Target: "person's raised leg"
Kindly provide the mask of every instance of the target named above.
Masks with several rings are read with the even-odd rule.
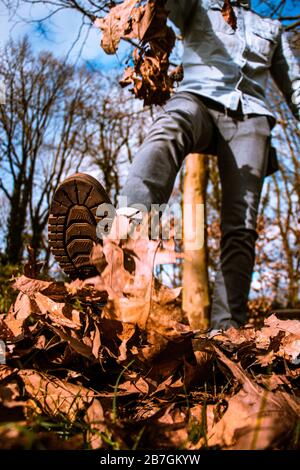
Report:
[[[195,95],[183,92],[174,95],[168,102],[150,129],[149,133],[138,152],[130,171],[129,176],[122,195],[127,197],[127,206],[137,202],[150,209],[152,203],[162,204],[168,201],[178,171],[185,156],[197,145],[204,149],[208,144],[213,134],[213,122],[205,106]],[[72,277],[89,277],[95,273],[95,268],[89,264],[89,256],[93,242],[108,234],[107,226],[112,225],[112,221],[117,219],[104,188],[93,178],[87,175],[77,174],[69,177],[59,185],[54,195],[50,210],[49,223],[49,244],[53,253],[63,270]],[[128,222],[127,218],[123,217],[124,226],[127,231]],[[108,211],[110,216],[105,217]]]
[[[204,151],[210,143],[214,132],[213,121],[205,105],[198,96],[187,92],[180,92],[173,95],[167,103],[152,125],[142,145],[138,150],[130,169],[127,181],[122,191],[117,214],[106,236],[112,240],[126,239],[132,228],[131,221],[136,219],[141,220],[141,214],[145,214],[146,220],[152,204],[163,205],[167,203],[171,194],[177,174],[186,155],[193,151]],[[134,206],[142,209],[143,213],[138,213],[138,209],[134,210]]]
[[[169,100],[151,127],[131,166],[126,184],[120,195],[127,198],[127,205],[144,204],[149,211],[152,204],[162,204],[167,203],[172,191],[177,173],[180,168],[185,157],[197,146],[198,150],[204,150],[210,143],[213,133],[213,123],[206,107],[197,96],[187,92],[178,92]]]

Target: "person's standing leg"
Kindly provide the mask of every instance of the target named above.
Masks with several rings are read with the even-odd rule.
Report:
[[[231,326],[239,327],[246,323],[247,317],[247,304],[255,258],[255,243],[257,239],[256,223],[261,192],[266,170],[270,131],[270,127],[267,117],[261,116],[250,117],[243,121],[236,121],[222,114],[214,113],[220,133],[218,147],[218,161],[222,191],[221,224],[221,246],[220,267],[216,275],[211,316],[211,328],[221,328],[225,329]]]

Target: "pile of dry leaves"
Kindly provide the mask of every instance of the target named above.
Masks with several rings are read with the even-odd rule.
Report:
[[[92,279],[67,283],[31,278],[24,275],[14,280],[14,287],[19,293],[9,312],[0,317],[0,337],[6,344],[6,364],[0,367],[0,448],[68,449],[97,448],[129,449],[165,448],[190,449],[211,448],[234,449],[299,448],[300,420],[300,399],[298,389],[300,370],[300,321],[280,321],[273,315],[266,320],[263,329],[230,330],[225,334],[209,340],[204,333],[190,331],[181,309],[180,289],[170,289],[160,284],[152,275],[154,264],[172,260],[173,254],[157,242],[141,240],[132,245],[129,241],[121,247],[107,241],[104,248],[96,245],[91,258],[101,273]]]

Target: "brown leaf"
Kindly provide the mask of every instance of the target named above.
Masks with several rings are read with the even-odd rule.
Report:
[[[80,321],[80,313],[69,304],[54,302],[49,298],[39,292],[36,292],[33,297],[39,310],[37,313],[44,315],[50,318],[54,325],[59,325],[68,327],[74,329],[80,329],[82,325]]]
[[[114,306],[114,312],[112,312],[115,318],[123,322],[136,324],[140,327],[144,329],[148,319],[151,307],[151,296],[153,285],[153,271],[155,254],[158,248],[159,242],[151,242],[142,238],[137,240],[127,240],[121,248],[109,240],[105,240],[104,253],[108,264],[101,276],[104,280],[111,299]],[[130,273],[124,266],[124,252],[134,253],[134,273]],[[109,314],[110,310],[108,307],[105,311]]]
[[[264,327],[262,330],[264,334],[268,334],[270,336],[277,336],[275,335],[279,332],[277,331],[283,331],[287,333],[288,334],[292,334],[296,335],[300,337],[300,321],[298,320],[281,320],[277,318],[275,314],[273,314],[266,319],[264,323]]]
[[[88,426],[87,434],[86,435],[86,439],[87,443],[91,449],[98,449],[103,447],[103,440],[101,434],[106,432],[106,428],[104,416],[104,412],[101,404],[98,399],[94,398],[91,403],[85,414],[84,419]]]
[[[257,331],[253,328],[236,329],[231,328],[224,333],[221,341],[226,348],[239,348],[239,355],[243,354],[241,346],[246,346],[251,352],[257,356],[257,361],[260,365],[265,366],[274,362],[277,358],[282,357],[291,363],[296,365],[300,363],[300,322],[297,320],[279,320],[274,314],[265,319],[263,328]]]
[[[96,267],[98,272],[101,274],[104,270],[107,264],[103,250],[103,246],[102,245],[98,243],[98,244],[95,243],[90,254],[90,263]],[[79,279],[74,282],[79,282]]]
[[[86,409],[88,405],[92,402],[94,395],[93,391],[81,386],[69,383],[47,374],[27,369],[22,369],[18,374],[23,381],[26,393],[32,400],[28,406],[38,413],[42,412],[52,416],[60,416],[62,413],[69,421],[74,422],[79,411]]]
[[[291,334],[283,338],[279,354],[283,356],[285,359],[289,360],[292,364],[299,365],[300,363],[300,338],[298,334]]]
[[[152,440],[156,446],[159,446],[159,448],[184,448],[188,441],[188,436],[187,415],[181,410],[175,407],[173,403],[167,407],[167,408],[163,415],[157,419],[153,416],[152,431],[153,435]]]
[[[97,18],[94,25],[102,30],[103,33],[101,42],[101,46],[107,54],[113,54],[117,51],[120,40],[125,37],[129,38],[134,37],[132,29],[132,23],[135,21],[131,19],[134,12],[134,7],[138,4],[138,0],[125,0],[123,3],[112,8],[109,13],[105,18]]]
[[[37,292],[39,292],[53,300],[58,302],[62,302],[66,300],[66,297],[79,297],[83,296],[88,300],[92,298],[98,299],[106,296],[105,292],[95,291],[94,287],[89,285],[89,280],[82,281],[78,280],[68,283],[32,279],[25,276],[20,276],[14,281],[13,288],[28,296],[30,298]]]
[[[127,285],[133,281],[132,275],[124,268],[124,252],[121,247],[117,246],[114,242],[105,239],[103,251],[106,259],[107,265],[105,269],[101,275],[101,279],[103,279],[110,296],[110,299],[120,298],[122,297]]]
[[[101,276],[95,276],[95,277],[82,280],[77,279],[74,281],[65,284],[66,291],[67,295],[80,301],[85,305],[89,303],[99,304],[104,305],[108,298],[107,288],[105,282]]]
[[[18,369],[17,368],[13,368],[3,364],[1,364],[0,367],[0,381],[2,381],[6,379],[13,374],[15,374],[16,373]]]
[[[4,407],[9,408],[13,408],[20,407],[26,404],[26,402],[24,401],[18,400],[20,397],[20,390],[18,384],[16,380],[11,380],[10,382],[5,385],[0,385],[0,402]]]
[[[157,303],[162,306],[172,303],[178,299],[181,294],[182,290],[182,287],[173,288],[173,289],[166,286],[160,283],[156,280],[155,279],[156,284],[152,295],[153,300]]]
[[[152,335],[149,333],[148,338],[149,346],[143,347],[139,354],[139,358],[149,366],[152,365],[147,376],[159,384],[167,378],[173,375],[178,369],[183,367],[185,357],[189,357],[192,353],[192,346],[190,337],[183,338],[175,342],[160,337],[157,333]],[[153,343],[149,343],[152,339]]]
[[[12,318],[7,318],[3,317],[5,318],[0,318],[0,337],[5,340],[9,342],[15,342],[19,341],[23,339],[25,335],[25,330],[24,319],[20,320],[16,320]]]
[[[219,359],[230,371],[234,378],[242,385],[242,389],[233,397],[228,399],[228,408],[221,420],[214,426],[209,436],[208,443],[211,446],[219,446],[237,450],[262,450],[277,445],[287,437],[293,428],[294,424],[297,422],[300,411],[300,404],[298,399],[289,396],[285,393],[278,392],[274,393],[263,389],[253,382],[247,374],[242,370],[240,366],[234,363],[224,355],[221,351],[216,348],[216,352]]]
[[[205,382],[208,378],[212,370],[213,363],[215,358],[214,352],[208,341],[198,340],[192,340],[193,350],[193,354],[186,358],[184,362],[184,382],[186,389],[190,389],[191,385],[199,386]]]
[[[285,375],[272,373],[271,375],[260,375],[256,377],[256,382],[263,385],[267,390],[275,391],[276,390],[283,387],[292,389],[291,388],[291,384],[287,377]]]
[[[91,360],[92,358],[94,361],[94,356],[92,350],[92,345],[88,346],[84,342],[68,333],[61,328],[57,328],[51,325],[47,326],[59,336],[62,340],[67,342],[71,348],[79,354]]]
[[[224,4],[222,8],[222,14],[226,22],[235,30],[236,30],[237,26],[237,19],[230,0],[224,0]]]
[[[183,80],[184,76],[184,72],[183,65],[181,64],[178,66],[169,73],[169,76],[171,80],[175,82],[179,82]]]
[[[166,264],[176,264],[178,261],[178,259],[183,259],[185,254],[177,251],[176,252],[175,233],[172,227],[165,235],[169,237],[164,239],[163,239],[157,251],[155,258],[155,266]]]
[[[121,343],[119,347],[119,353],[118,360],[119,362],[126,361],[127,359],[127,351],[128,343],[132,338],[134,335],[136,331],[136,325],[134,324],[127,323],[123,323],[122,328],[122,332],[118,334],[117,332],[117,336],[121,341]]]
[[[92,333],[91,339],[92,341],[92,354],[96,357],[94,358],[98,359],[101,345],[101,338],[99,329],[97,325],[98,324],[94,324],[94,330]]]
[[[280,320],[273,314],[265,320],[263,328],[256,333],[255,343],[257,348],[265,349],[267,348],[273,351],[273,357],[283,357],[288,361],[296,365],[300,363],[300,322],[296,320]]]
[[[254,328],[244,328],[238,329],[231,327],[223,333],[222,343],[227,341],[234,345],[238,346],[244,344],[242,343],[252,342],[255,340],[255,336],[256,332],[255,332]]]
[[[181,305],[176,303],[181,291],[180,288],[172,290],[153,280],[154,262],[160,243],[151,241],[144,237],[126,240],[120,247],[109,241],[104,248],[107,265],[102,275],[106,283],[110,282],[109,290],[112,303],[107,305],[103,310],[103,314],[110,318],[115,318],[125,323],[137,324],[142,329],[146,329],[148,335],[147,339],[148,345],[142,351],[142,355],[147,361],[156,356],[165,348],[169,340],[181,340],[184,334],[191,334],[190,329],[180,324],[182,317]],[[130,255],[132,260],[130,273],[124,266],[126,256]]]
[[[14,304],[6,317],[6,319],[24,320],[30,316],[32,312],[32,306],[30,298],[25,294],[21,292],[18,295],[16,300]]]
[[[182,259],[184,258],[184,254],[169,250],[163,249],[161,249],[157,254],[155,260],[155,266],[157,266],[167,264],[176,264],[178,261],[178,259]]]
[[[134,394],[147,395],[149,392],[149,385],[146,381],[146,380],[141,377],[136,380],[129,380],[120,384],[118,388],[123,391],[124,391],[129,395]]]
[[[30,297],[33,293],[38,292],[42,292],[51,286],[54,283],[51,281],[46,281],[34,279],[29,278],[23,275],[16,279],[13,285],[13,288],[20,291],[25,294],[26,294]]]

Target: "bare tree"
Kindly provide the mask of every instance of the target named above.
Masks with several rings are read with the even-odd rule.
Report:
[[[22,3],[36,5],[47,5],[49,9],[48,13],[41,17],[41,21],[46,20],[62,10],[73,10],[78,12],[92,21],[97,17],[106,14],[112,6],[122,3],[123,0],[99,0],[96,2],[92,0],[12,0],[0,0],[5,6],[11,10],[16,11]],[[300,23],[300,16],[298,12],[292,15],[289,14],[288,11],[291,5],[295,7],[295,12],[298,5],[298,0],[290,0],[289,2],[286,0],[260,0],[259,2],[255,2],[254,8],[259,9],[264,14],[279,19],[288,23],[288,29],[297,28]]]
[[[25,241],[30,243],[37,253],[42,249],[48,249],[43,235],[47,222],[49,205],[54,191],[60,181],[68,174],[76,172],[85,162],[100,178],[114,201],[122,184],[122,168],[132,159],[133,149],[143,138],[144,120],[150,117],[127,92],[120,91],[116,79],[109,79],[98,71],[90,72],[86,66],[76,68],[54,58],[52,54],[45,52],[36,57],[32,54],[28,40],[24,39],[21,43],[9,42],[0,59],[0,75],[6,83],[7,95],[6,105],[0,108],[0,166],[1,170],[0,191],[6,198],[9,203],[9,212],[7,218],[6,254],[9,262],[16,263],[21,260]]]
[[[91,140],[89,150],[92,162],[100,169],[102,178],[106,189],[113,202],[116,203],[122,185],[124,180],[123,169],[127,168],[128,162],[132,161],[134,150],[143,140],[145,136],[146,121],[152,120],[149,111],[138,102],[126,91],[120,89],[116,79],[103,77],[102,86],[95,91],[95,100],[97,105],[93,106],[90,136]]]
[[[74,68],[57,60],[49,53],[41,53],[37,59],[33,57],[28,40],[26,39],[19,43],[10,42],[4,50],[0,63],[0,73],[6,83],[6,104],[0,108],[0,160],[1,170],[0,189],[8,199],[10,208],[7,217],[7,243],[6,252],[9,263],[18,263],[22,258],[24,238],[27,227],[27,217],[29,212],[32,237],[31,244],[38,250],[41,244],[43,231],[47,221],[48,205],[54,189],[64,173],[76,170],[87,151],[86,145],[88,129],[86,118],[88,112],[85,102],[85,90],[90,75],[81,71],[77,73]]]

